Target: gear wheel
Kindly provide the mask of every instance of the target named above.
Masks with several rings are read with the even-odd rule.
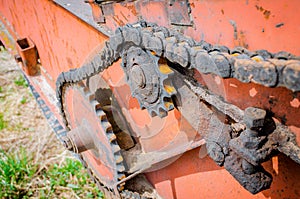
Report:
[[[63,109],[67,119],[68,129],[70,130],[67,134],[69,141],[68,148],[79,154],[83,162],[85,162],[89,170],[93,171],[93,175],[100,181],[102,185],[112,191],[117,183],[126,176],[124,175],[125,168],[124,162],[120,152],[120,148],[116,140],[116,137],[108,120],[106,115],[99,104],[96,100],[95,97],[83,83],[79,82],[80,83],[69,85],[65,90],[63,100]],[[124,183],[118,186],[119,191],[123,189]]]
[[[151,116],[156,116],[163,117],[167,115],[168,111],[172,110],[174,107],[171,97],[176,94],[176,90],[173,86],[170,78],[174,73],[167,64],[162,61],[154,52],[146,51],[139,47],[133,46],[123,53],[122,60],[122,67],[126,74],[127,80],[129,84],[132,94],[138,101],[142,109],[147,109]]]

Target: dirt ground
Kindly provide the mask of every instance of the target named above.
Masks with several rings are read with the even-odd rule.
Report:
[[[63,161],[66,157],[71,156],[58,141],[55,136],[44,117],[23,78],[19,66],[7,51],[2,50],[0,53],[0,85],[1,89],[0,96],[0,113],[3,118],[3,122],[5,126],[1,131],[0,136],[0,148],[6,151],[12,151],[17,150],[21,147],[25,148],[27,152],[36,154],[35,161],[38,162],[45,162],[45,166],[52,161],[62,160]]]
[[[24,149],[30,158],[30,165],[36,165],[37,169],[34,174],[26,185],[24,189],[32,189],[31,193],[25,197],[23,195],[22,198],[96,198],[96,196],[103,197],[79,162],[75,159],[71,153],[65,150],[52,131],[37,104],[23,76],[19,66],[15,61],[11,55],[0,46],[0,138],[0,159],[3,164],[3,152],[6,154],[21,154]],[[53,182],[62,175],[54,172],[62,172],[67,176],[62,178],[60,183]],[[4,165],[0,164],[0,183],[2,183]],[[9,198],[21,198],[14,193]],[[54,176],[47,177],[47,172],[53,174]],[[4,190],[7,189],[0,186],[0,192]],[[68,166],[70,167],[72,171],[68,171]],[[66,177],[69,181],[65,181]],[[56,187],[52,187],[54,183]],[[66,184],[67,186],[62,185],[60,184]]]
[[[7,152],[15,152],[23,148],[30,154],[34,156],[33,161],[36,163],[40,163],[44,164],[39,169],[46,169],[47,166],[55,162],[61,163],[69,156],[71,156],[62,146],[57,140],[55,136],[44,117],[23,78],[19,66],[7,51],[2,50],[0,53],[0,86],[1,90],[0,95],[0,112],[2,119],[2,123],[3,127],[0,133],[0,149]]]

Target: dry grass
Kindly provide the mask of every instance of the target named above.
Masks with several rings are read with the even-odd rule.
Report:
[[[10,55],[10,54],[2,49],[0,53],[0,158],[1,162],[0,169],[0,180],[1,182],[1,172],[4,173],[5,166],[12,168],[14,164],[18,164],[25,159],[28,168],[32,166],[33,174],[27,173],[22,182],[13,184],[17,190],[10,195],[5,195],[7,188],[1,190],[2,181],[0,184],[0,197],[13,198],[74,198],[101,197],[101,194],[90,181],[86,173],[82,172],[83,168],[73,156],[62,147],[51,130],[28,88],[26,83],[22,77],[19,67]],[[7,166],[9,159],[15,160],[12,164]],[[12,175],[9,178],[12,182],[16,176]]]

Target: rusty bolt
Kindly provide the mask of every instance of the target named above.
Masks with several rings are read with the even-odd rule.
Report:
[[[245,111],[244,117],[244,121],[246,125],[246,127],[252,130],[257,130],[263,127],[264,126],[264,122],[266,115],[266,111],[262,109],[252,107],[248,107]]]

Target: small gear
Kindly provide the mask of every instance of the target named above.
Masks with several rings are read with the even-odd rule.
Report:
[[[171,97],[176,94],[176,89],[173,87],[172,82],[170,77],[175,73],[169,68],[167,64],[162,61],[154,52],[146,51],[139,47],[133,46],[123,53],[122,62],[122,66],[126,74],[127,80],[129,84],[132,94],[138,101],[142,109],[147,109],[152,116],[157,116],[162,117],[166,116],[168,112],[174,108]]]

